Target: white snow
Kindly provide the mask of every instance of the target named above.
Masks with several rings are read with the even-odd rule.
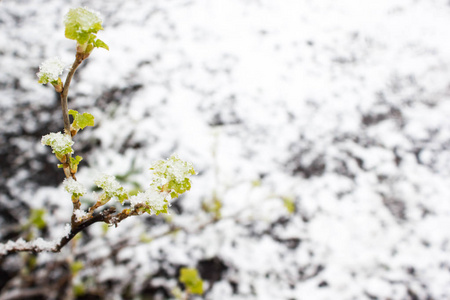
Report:
[[[163,270],[167,275],[151,282],[162,287],[173,286],[177,268],[217,257],[227,268],[212,286],[205,299],[362,299],[368,297],[406,299],[411,291],[420,299],[445,299],[450,297],[449,253],[450,179],[450,99],[448,91],[450,72],[450,40],[446,38],[450,22],[450,7],[446,1],[419,1],[385,0],[366,2],[352,0],[286,1],[123,1],[114,0],[89,4],[104,16],[104,30],[98,36],[110,46],[110,51],[94,50],[87,65],[81,66],[71,87],[69,108],[92,112],[97,125],[77,134],[73,150],[85,158],[76,177],[87,187],[92,187],[97,173],[104,172],[125,178],[121,185],[145,190],[151,178],[147,171],[151,162],[178,153],[185,161],[191,161],[198,174],[192,180],[192,190],[175,202],[171,216],[164,221],[159,217],[134,216],[105,232],[93,226],[91,241],[80,241],[75,251],[86,254],[87,270],[102,269],[98,283],[117,277],[136,291],[151,284],[147,279]],[[28,1],[2,1],[0,13],[0,65],[1,130],[17,137],[9,140],[31,159],[32,142],[21,135],[21,126],[12,113],[16,107],[40,106],[53,98],[51,88],[37,85],[34,70],[45,58],[59,55],[66,61],[74,50],[73,41],[65,40],[61,20],[64,12],[85,2],[81,1]],[[51,228],[62,226],[71,202],[57,189],[16,184],[30,177],[25,170],[6,180],[12,196],[41,207],[55,206]],[[222,220],[211,222],[212,214],[202,210],[202,203],[220,200]],[[143,233],[152,239],[172,226],[184,228],[147,243],[140,242]],[[77,149],[78,141],[96,145],[86,156]],[[283,205],[283,197],[292,198],[297,210],[291,215]],[[125,242],[130,246],[117,250],[118,264],[108,256]],[[14,88],[14,78],[19,78],[25,90]],[[100,265],[89,266],[93,260],[101,260]]]

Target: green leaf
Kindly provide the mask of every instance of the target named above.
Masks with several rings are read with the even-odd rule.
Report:
[[[92,114],[88,113],[84,113],[80,115],[78,115],[78,118],[76,118],[77,123],[80,128],[83,129],[88,126],[94,126],[94,117]]]
[[[94,42],[94,46],[98,48],[103,48],[109,51],[109,46],[101,40],[99,39],[98,39]]]
[[[104,28],[101,26],[102,20],[97,13],[86,8],[78,7],[80,8],[70,9],[69,11],[65,16],[64,20],[65,26],[65,36],[69,39],[76,40],[78,44],[83,45],[91,39],[91,35],[96,33]]]
[[[168,204],[164,205],[162,210],[156,211],[155,210],[155,215],[157,215],[162,214],[160,213],[167,214],[168,212]],[[151,214],[151,210],[150,212],[147,213]]]
[[[79,113],[78,112],[78,111],[70,109],[68,112],[68,114],[73,116],[74,120]]]
[[[129,198],[129,196],[126,190],[122,187],[120,187],[114,192],[113,196],[116,196],[121,204],[123,204],[123,202]]]
[[[43,209],[32,209],[31,211],[30,218],[29,222],[36,227],[41,230],[46,226],[46,221],[45,223],[44,216],[46,211]]]
[[[73,26],[66,26],[65,31],[65,37],[69,39],[76,40],[77,40],[78,35],[77,28]]]
[[[70,267],[72,274],[72,275],[76,275],[78,272],[84,268],[84,264],[80,261],[73,261],[75,262],[71,263]]]
[[[77,155],[75,158],[71,157],[70,158],[70,162],[71,168],[77,166],[78,166],[79,162],[83,159],[82,157]]]
[[[182,268],[180,271],[179,281],[183,283],[189,293],[201,295],[203,294],[203,282],[196,269],[192,268]]]
[[[293,199],[289,197],[283,197],[283,203],[289,214],[293,214],[295,212],[296,208],[295,202],[294,199]]]
[[[170,189],[176,192],[176,197],[177,197],[185,192],[190,190],[191,186],[191,183],[189,178],[185,178],[183,181],[179,182],[174,180],[169,182],[168,187]],[[174,198],[173,196],[172,194],[172,198]]]
[[[86,292],[84,285],[82,283],[78,283],[73,286],[73,291],[74,295],[78,297],[79,296],[83,296]]]
[[[92,114],[88,113],[79,114],[78,111],[74,110],[69,110],[69,115],[73,115],[72,116],[74,120],[72,126],[75,130],[83,129],[88,126],[94,126],[94,117]]]

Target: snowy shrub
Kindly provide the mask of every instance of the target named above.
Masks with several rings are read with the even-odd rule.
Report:
[[[103,222],[107,224],[116,226],[128,217],[145,213],[157,215],[163,213],[168,213],[168,208],[171,200],[190,190],[191,186],[190,176],[195,174],[192,164],[182,160],[175,155],[166,160],[161,160],[153,163],[150,168],[153,172],[153,176],[150,182],[150,188],[144,191],[135,191],[132,196],[117,180],[113,175],[103,174],[93,182],[103,192],[94,194],[94,204],[86,210],[81,209],[81,197],[87,195],[87,190],[77,179],[78,166],[83,157],[79,156],[73,157],[74,138],[79,131],[95,124],[93,115],[86,112],[82,114],[75,110],[68,109],[68,94],[71,81],[77,69],[90,55],[95,48],[110,49],[105,43],[96,37],[98,31],[103,30],[101,17],[98,13],[86,8],[76,8],[69,11],[65,16],[64,21],[66,38],[77,41],[76,48],[75,60],[69,70],[64,84],[60,77],[65,69],[65,64],[57,57],[49,59],[42,63],[37,74],[39,84],[52,84],[55,90],[59,94],[61,102],[64,126],[63,132],[53,132],[43,136],[41,140],[42,145],[50,146],[57,159],[61,163],[57,166],[63,169],[65,176],[63,185],[66,191],[70,194],[73,208],[70,226],[62,238],[52,241],[46,241],[39,239],[30,242],[20,239],[16,242],[10,241],[5,244],[0,244],[0,255],[22,251],[40,252],[45,251],[59,252],[62,248],[80,232],[97,222]],[[36,224],[42,224],[42,210],[38,217],[34,217],[32,223]],[[107,207],[105,205],[115,199],[116,203]],[[197,292],[200,279],[196,279]],[[69,117],[72,116],[72,124]]]

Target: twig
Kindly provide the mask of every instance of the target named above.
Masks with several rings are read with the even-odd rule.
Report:
[[[67,101],[70,84],[75,72],[79,66],[83,61],[83,56],[77,53],[75,60],[66,78],[63,88],[62,92],[60,94],[61,104],[63,116],[64,124],[64,130],[66,134],[70,134],[70,123],[68,111],[68,101]]]
[[[7,255],[11,253],[23,252],[24,251],[36,253],[45,252],[58,252],[71,240],[80,232],[97,222],[103,222],[110,223],[112,219],[111,217],[115,211],[115,207],[111,207],[88,219],[83,222],[79,223],[73,225],[70,231],[66,236],[62,237],[60,241],[56,245],[52,242],[45,241],[41,239],[34,241],[30,242],[26,242],[22,240],[18,240],[17,242],[9,242],[3,245],[0,244],[0,256]]]

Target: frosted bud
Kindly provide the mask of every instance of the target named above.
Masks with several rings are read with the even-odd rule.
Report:
[[[58,133],[51,133],[46,135],[42,137],[41,142],[44,145],[50,146],[55,154],[62,155],[69,154],[73,153],[73,149],[71,147],[74,143],[69,135],[63,134],[60,132],[56,132]]]
[[[168,202],[166,199],[168,195],[167,193],[161,193],[157,187],[152,186],[152,187],[148,189],[144,192],[141,192],[134,196],[131,196],[129,200],[130,200],[131,206],[134,207],[139,204],[142,204],[150,207],[150,211],[155,214],[160,211],[164,211],[167,204],[168,206]]]
[[[70,39],[75,40],[80,44],[84,44],[88,41],[91,36],[91,33],[96,33],[100,30],[102,30],[102,19],[98,13],[85,7],[80,7],[78,8],[70,9],[68,13],[64,16],[65,32],[65,36]]]
[[[79,197],[84,195],[87,191],[85,187],[82,184],[70,177],[71,178],[67,178],[63,181],[63,185],[66,191],[76,197]]]
[[[60,75],[63,73],[65,67],[63,63],[60,58],[56,57],[45,60],[39,67],[39,71],[37,74],[39,80],[38,82],[42,84],[53,83],[57,83]]]
[[[161,160],[156,162],[152,164],[150,170],[153,170],[154,175],[158,177],[167,179],[169,181],[174,180],[178,182],[182,182],[191,175],[195,175],[195,171],[191,163],[183,161],[184,160],[179,159],[177,155],[173,155],[166,160]]]
[[[110,197],[116,196],[119,200],[121,203],[126,199],[128,198],[128,194],[125,190],[116,179],[116,177],[108,174],[102,174],[96,179],[94,183],[100,188]]]

